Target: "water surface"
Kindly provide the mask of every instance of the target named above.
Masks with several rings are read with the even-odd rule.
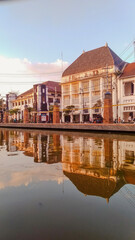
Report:
[[[42,131],[36,130],[6,130],[1,129],[0,133],[0,231],[1,239],[4,240],[24,240],[76,239],[90,239],[94,240],[101,239],[108,240],[127,239],[131,240],[135,239],[135,136],[106,134],[84,133]]]

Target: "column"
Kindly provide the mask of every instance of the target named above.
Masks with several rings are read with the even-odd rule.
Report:
[[[74,105],[72,103],[72,83],[70,83],[70,90],[69,94],[70,98],[70,105]]]
[[[103,100],[103,78],[101,76],[100,81],[100,93],[101,107],[101,114],[103,117],[103,110],[102,106]]]
[[[24,109],[24,114],[23,123],[28,123],[29,121],[29,113],[27,108]]]
[[[62,113],[62,122],[64,122],[64,115],[63,111],[64,107],[64,89],[62,84],[61,87],[61,99],[60,106]]]
[[[92,88],[91,80],[89,80],[89,109],[90,107],[89,111],[91,119],[92,119],[92,108],[91,110],[92,106],[92,90],[91,92]]]
[[[104,117],[103,122],[106,123],[112,123],[113,122],[113,118],[112,105],[112,97],[111,93],[107,92],[106,94],[105,92],[104,107]]]
[[[133,82],[134,86],[134,91],[133,95],[135,96],[135,81]]]
[[[53,110],[53,124],[60,123],[59,109],[59,106],[55,104]]]
[[[84,121],[83,120],[83,93],[81,89],[82,89],[82,83],[80,80],[79,85],[79,104],[80,118],[80,122]]]

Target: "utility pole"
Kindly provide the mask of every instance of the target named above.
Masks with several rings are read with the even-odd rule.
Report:
[[[102,69],[106,69],[106,75],[107,87],[107,93],[108,91],[109,83],[108,70],[112,68],[110,67],[109,69],[108,64],[105,65],[107,66]]]
[[[82,109],[83,117],[83,123],[84,121],[84,92],[83,88],[80,88],[80,94],[82,95],[83,99],[82,98],[83,104],[83,111]]]
[[[55,93],[54,102],[56,102],[57,92],[57,88],[55,86]]]

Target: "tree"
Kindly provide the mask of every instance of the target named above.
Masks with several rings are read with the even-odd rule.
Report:
[[[75,106],[73,105],[69,105],[71,106],[68,106],[62,111],[66,114],[64,115],[68,115],[72,112],[73,112],[74,109],[75,111]]]
[[[5,106],[5,100],[2,98],[0,98],[0,111],[1,111],[5,108],[4,104]]]
[[[93,106],[93,108],[98,108],[102,107],[102,103],[100,99],[98,100],[97,101]]]
[[[16,113],[20,110],[17,108],[15,109],[10,109],[9,111],[10,115],[18,114]]]
[[[52,111],[53,112],[54,105],[50,105],[49,107],[49,111]]]

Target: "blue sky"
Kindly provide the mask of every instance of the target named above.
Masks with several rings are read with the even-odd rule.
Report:
[[[102,46],[107,42],[113,51],[114,51],[119,55],[135,37],[135,29],[134,25],[135,21],[135,13],[134,15],[135,4],[134,0],[79,0],[18,0],[14,1],[10,0],[11,1],[4,1],[0,2],[0,56],[12,59],[16,58],[21,60],[26,59],[32,63],[46,63],[51,64],[57,62],[61,57],[61,51],[63,54],[63,58],[65,62],[71,63],[82,53],[83,49],[86,51]],[[123,60],[129,53],[133,51],[133,46],[122,56]],[[133,62],[133,55],[128,60]]]

